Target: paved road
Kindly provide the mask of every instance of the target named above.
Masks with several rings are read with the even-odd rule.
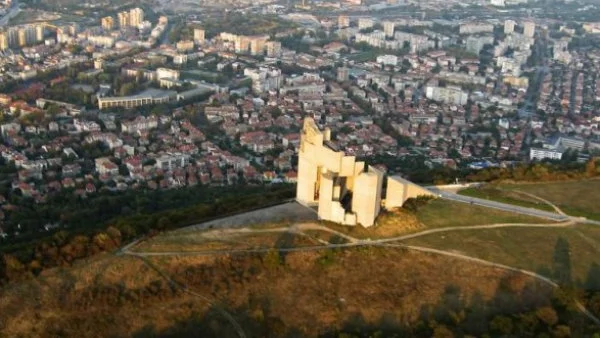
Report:
[[[548,219],[556,221],[562,221],[578,219],[583,222],[583,219],[576,218],[551,212],[536,209],[523,207],[484,199],[465,196],[447,192],[434,188],[428,189],[440,197],[444,199],[475,205],[507,211],[530,216]]]
[[[317,215],[315,211],[300,204],[293,200],[289,200],[285,202],[274,206],[260,208],[255,210],[242,212],[210,221],[174,230],[178,232],[194,231],[213,229],[220,229],[243,228],[250,224],[278,223],[283,222],[295,223],[317,221]]]
[[[577,217],[530,208],[504,203],[478,198],[466,196],[446,192],[433,188],[428,189],[440,197],[449,200],[492,208],[515,213],[552,220],[559,222],[570,221],[596,225],[600,225],[600,221],[591,220],[584,217]]]

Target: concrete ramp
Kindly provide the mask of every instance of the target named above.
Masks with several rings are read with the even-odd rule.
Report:
[[[385,207],[388,209],[400,207],[410,198],[416,198],[420,196],[427,196],[436,197],[437,195],[427,189],[405,179],[399,176],[390,176],[387,181],[387,189],[385,203]]]

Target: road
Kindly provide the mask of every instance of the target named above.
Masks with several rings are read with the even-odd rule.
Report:
[[[440,190],[435,188],[430,188],[428,189],[440,197],[444,199],[486,207],[525,215],[558,221],[564,221],[576,219],[567,215],[563,215],[556,213],[530,208],[523,207],[489,200],[465,196]]]
[[[583,223],[596,225],[600,225],[600,221],[591,220],[583,217],[577,217],[530,208],[523,207],[489,200],[465,196],[443,191],[433,188],[428,189],[440,197],[444,199],[486,207],[525,215],[553,220],[558,222],[571,221],[579,223]]]

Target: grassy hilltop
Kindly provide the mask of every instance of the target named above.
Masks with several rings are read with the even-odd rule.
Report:
[[[304,219],[262,222],[259,216],[283,209],[279,206],[247,216],[258,223],[243,224],[243,216],[235,216],[209,224],[237,224],[232,228],[193,227],[159,234],[127,248],[78,261],[72,266],[45,270],[37,277],[10,283],[0,290],[0,336],[93,337],[99,335],[120,337],[189,336],[218,337],[291,337],[416,336],[511,335],[589,336],[597,330],[593,321],[578,309],[578,301],[595,314],[600,314],[595,291],[600,290],[600,269],[595,251],[600,229],[590,226],[560,223],[444,200],[410,202],[407,208],[384,213],[378,220],[378,226],[371,229],[341,227]],[[526,269],[560,283],[560,290],[536,276],[522,273],[517,269]],[[491,229],[487,227],[502,223],[503,228]]]

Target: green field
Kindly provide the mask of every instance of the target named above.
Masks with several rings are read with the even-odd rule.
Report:
[[[486,186],[479,188],[468,188],[460,191],[459,194],[472,197],[497,201],[499,202],[547,211],[555,212],[554,208],[546,203],[540,201],[529,196],[522,194],[517,191],[511,191],[492,186]]]
[[[580,216],[595,220],[600,220],[600,205],[598,201],[600,198],[600,180],[582,180],[578,181],[554,182],[518,184],[503,184],[478,188],[466,189],[458,193],[469,196],[483,198],[545,210],[553,210],[551,207],[532,198],[518,193],[520,191],[529,193],[550,201],[566,213],[573,216]]]
[[[373,61],[379,56],[385,54],[384,52],[378,51],[366,51],[364,52],[360,52],[349,56],[349,59],[356,62],[360,62]]]
[[[417,215],[418,220],[429,228],[482,225],[500,223],[549,223],[549,220],[523,215],[508,212],[464,203],[456,202],[440,199],[436,199],[418,210]]]
[[[585,280],[591,264],[595,262],[600,264],[600,227],[588,225],[578,225],[564,228],[510,228],[460,231],[434,234],[407,240],[406,244],[422,246],[451,251],[507,265],[538,272],[544,275],[551,275],[552,260],[555,244],[560,236],[568,241],[570,248],[571,261],[574,280]]]
[[[517,214],[489,208],[441,199],[435,199],[420,207],[416,213],[404,209],[400,209],[382,213],[378,218],[374,227],[366,228],[359,226],[351,227],[323,221],[322,224],[334,230],[359,239],[374,239],[398,237],[406,234],[419,232],[432,228],[485,225],[501,223],[531,223],[536,224],[553,223],[546,219]]]

